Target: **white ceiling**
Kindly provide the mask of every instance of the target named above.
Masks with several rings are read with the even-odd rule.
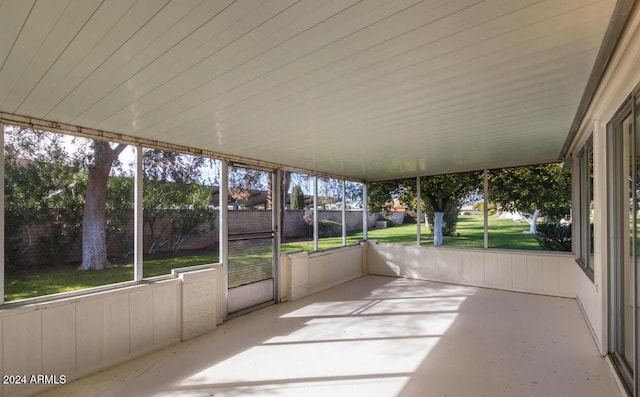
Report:
[[[0,112],[74,125],[363,180],[375,180],[543,162],[557,159],[574,117],[615,4],[615,0],[427,0],[342,0],[330,1],[308,0],[119,0],[0,0]]]

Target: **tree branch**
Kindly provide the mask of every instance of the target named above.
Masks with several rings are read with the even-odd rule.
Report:
[[[112,153],[114,158],[117,158],[128,145],[126,144],[119,144],[114,148],[112,148]]]

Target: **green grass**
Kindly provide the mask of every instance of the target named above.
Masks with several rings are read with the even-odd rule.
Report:
[[[40,269],[33,269],[17,274],[7,274],[5,281],[5,301],[9,301],[83,289],[110,284],[132,281],[134,271],[132,262],[114,264],[114,268],[101,271],[92,271],[80,272],[75,270],[76,265],[66,265],[44,270]],[[166,257],[150,260],[145,260],[143,266],[143,274],[146,278],[170,274],[172,269],[218,262],[218,253],[201,253],[171,258]]]
[[[75,265],[63,266],[47,269],[31,269],[18,274],[7,274],[5,281],[5,302],[129,281],[133,280],[133,262],[116,264],[112,270],[80,272],[75,270]],[[489,248],[541,250],[534,236],[522,233],[528,230],[528,224],[490,217],[489,224]],[[170,257],[163,255],[144,261],[144,278],[170,274],[172,269],[212,263],[218,263],[218,253],[190,253],[182,256]],[[231,258],[229,286],[240,285],[247,282],[247,265],[255,266],[261,277],[270,277],[271,264],[270,257],[271,249],[262,249],[249,252],[244,255],[235,255]],[[444,238],[444,246],[478,248],[482,248],[484,243],[483,216],[460,216],[457,225],[458,236]],[[416,224],[405,224],[382,229],[369,229],[368,239],[387,243],[408,244],[416,244]],[[288,252],[296,250],[313,251],[313,241],[298,241],[281,244],[281,252]],[[319,240],[319,249],[327,249],[342,246],[342,237],[332,237]],[[422,226],[421,241],[423,245],[433,244],[433,236],[427,228]],[[350,232],[347,237],[347,245],[354,244],[362,239],[362,232]]]
[[[494,217],[489,217],[489,248],[514,249],[541,250],[534,236],[523,233],[529,230],[528,224],[515,222],[511,220]],[[454,237],[444,236],[444,246],[472,248],[484,248],[484,221],[482,216],[459,216],[456,231],[458,235]],[[416,224],[403,224],[381,229],[368,229],[368,239],[388,243],[407,244],[411,245],[417,242],[416,232],[417,228]],[[299,241],[283,244],[280,249],[284,252],[295,250],[313,251],[313,241]],[[337,247],[342,245],[341,237],[319,239],[319,248],[323,249]],[[428,228],[422,225],[421,230],[421,245],[433,245],[433,235]],[[351,233],[347,234],[347,244],[353,244],[362,239],[362,232]]]
[[[537,242],[534,235],[525,234],[529,229],[529,225],[525,223],[520,223],[507,219],[502,219],[495,217],[489,217],[489,248],[512,249],[538,250],[542,249]],[[445,237],[444,242],[445,246],[484,248],[484,221],[482,216],[460,216],[457,225],[456,231],[461,236],[451,237]],[[433,244],[432,236],[430,236],[430,243]]]

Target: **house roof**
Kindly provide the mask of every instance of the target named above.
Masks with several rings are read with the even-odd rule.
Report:
[[[357,180],[377,180],[528,164],[557,160],[570,129],[615,7],[616,1],[460,0],[231,1],[139,0],[118,1],[21,1],[0,1],[0,121],[199,153],[219,155],[233,161],[299,170]]]

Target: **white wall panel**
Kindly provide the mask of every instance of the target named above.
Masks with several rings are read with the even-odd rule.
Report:
[[[217,304],[219,292],[217,280],[219,269],[213,268],[179,274],[182,284],[182,341],[213,331],[216,327],[217,321]]]
[[[498,279],[499,283],[498,286],[503,289],[512,289],[514,284],[513,281],[512,260],[511,255],[497,255],[496,253],[498,262]]]
[[[526,290],[529,284],[528,269],[526,260],[526,256],[521,254],[511,255],[512,263],[511,272],[512,270],[513,284],[513,290]]]
[[[71,304],[66,304],[47,309],[42,311],[42,350],[43,374],[62,375],[70,374],[74,372],[76,367],[76,316],[75,307]]]
[[[238,311],[271,301],[273,300],[274,283],[274,279],[268,279],[229,289],[228,298],[228,309],[230,313]]]
[[[475,252],[469,252],[469,259],[471,264],[472,278],[472,283],[479,285],[485,284],[485,256],[483,253]]]
[[[496,287],[499,285],[498,268],[498,254],[488,253],[484,255],[484,272],[485,284],[490,287]]]
[[[153,344],[153,338],[149,336],[153,334],[153,304],[151,287],[142,289],[135,289],[129,294],[129,298],[130,310],[129,308],[130,317],[129,322],[131,331],[130,338],[130,350],[132,354],[148,350]]]
[[[626,30],[616,46],[616,50],[601,81],[568,151],[570,155],[576,156],[591,135],[593,139],[594,169],[594,279],[589,279],[582,271],[578,271],[576,286],[579,301],[590,324],[593,334],[602,354],[608,353],[608,299],[607,295],[608,277],[609,225],[612,207],[607,203],[608,195],[607,188],[612,184],[608,183],[607,166],[607,135],[606,126],[640,81],[640,10],[636,7],[628,22]]]
[[[459,256],[461,254],[457,251],[452,250],[448,250],[444,252],[445,262],[447,265],[446,281],[455,282],[461,280],[461,264]]]
[[[441,250],[433,250],[433,257],[435,257],[436,267],[436,271],[433,276],[440,280],[447,280],[448,268],[449,268],[447,259],[444,252]],[[370,271],[370,274],[377,274],[375,273]]]
[[[165,282],[152,285],[153,301],[153,332],[154,344],[159,345],[174,342],[180,339],[180,323],[176,320],[181,318],[181,310],[180,283]]]
[[[576,298],[575,272],[576,266],[571,255],[562,253],[539,253],[518,251],[439,248],[428,246],[405,246],[394,244],[384,244],[368,243],[369,274],[414,278],[449,283],[501,289],[514,291]],[[414,264],[416,254],[424,259],[418,266]]]
[[[542,258],[536,255],[527,255],[526,259],[527,267],[527,290],[538,291],[543,291],[543,271]]]
[[[6,309],[0,312],[0,373],[5,374],[64,375],[70,381],[179,341],[184,331],[187,338],[207,332],[214,328],[218,319],[217,310],[221,292],[216,267],[191,275],[187,272],[180,273],[183,277],[81,295]],[[37,385],[33,386],[4,386],[4,396],[14,396],[29,395],[47,389],[52,385]],[[183,302],[186,303],[187,322],[183,323],[182,312]],[[186,299],[183,299],[183,280],[188,280],[185,287]]]
[[[304,252],[289,255],[291,281],[289,294],[289,299],[293,301],[335,286],[364,275],[362,262],[364,246],[358,245],[311,253]]]
[[[553,293],[558,293],[560,290],[560,282],[563,281],[560,271],[560,268],[558,263],[560,259],[555,257],[542,257],[542,268],[543,278],[542,283],[546,292]]]
[[[3,375],[23,375],[27,376],[27,383],[31,374],[42,374],[42,333],[41,312],[36,312],[27,311],[11,316],[5,317],[3,323],[3,366],[4,371]],[[11,396],[27,395],[34,392],[34,386],[21,384],[22,385],[4,385],[4,395]]]
[[[279,273],[279,295],[277,298],[279,302],[285,302],[289,300],[289,297],[291,285],[291,280],[290,271],[291,265],[290,254],[286,253],[281,253],[279,262],[280,266]]]
[[[104,342],[104,300],[92,297],[90,299],[82,300],[76,304],[76,352],[77,356],[76,361],[78,371],[88,371],[99,366],[104,362],[103,348]]]
[[[309,295],[309,274],[308,253],[304,252],[290,255],[290,289],[289,298],[293,301]]]
[[[116,362],[119,358],[128,356],[130,352],[130,310],[129,293],[115,295],[104,298],[104,356],[106,362]]]
[[[590,326],[590,329],[602,354],[606,354],[608,350],[602,330],[606,325],[606,316],[605,305],[607,300],[602,291],[598,289],[582,270],[578,270],[576,279],[577,298]]]

